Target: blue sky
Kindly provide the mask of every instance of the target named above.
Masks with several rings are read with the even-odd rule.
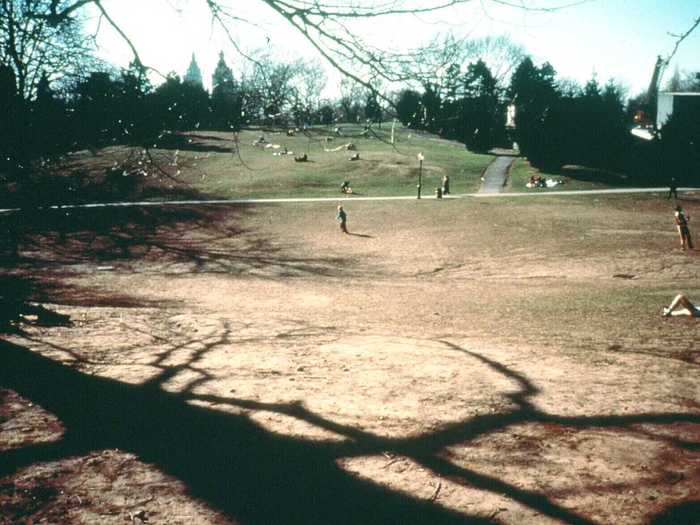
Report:
[[[409,17],[364,25],[362,30],[376,45],[395,48],[409,47],[427,40],[437,32],[451,31],[476,36],[508,34],[512,40],[524,46],[537,62],[549,61],[561,76],[584,82],[595,72],[600,82],[614,77],[629,88],[630,94],[636,94],[647,87],[657,55],[669,55],[676,40],[668,33],[684,33],[700,15],[700,0],[591,0],[581,5],[550,13],[525,11],[476,0],[469,5],[429,17]],[[107,0],[103,3],[134,41],[146,63],[166,73],[172,70],[183,75],[193,51],[207,80],[214,68],[220,50],[224,51],[228,62],[237,70],[242,61],[222,34],[212,27],[202,0]],[[257,28],[244,25],[233,26],[234,37],[245,49],[271,45],[281,54],[290,58],[316,56],[307,43],[289,27],[286,22],[257,0],[236,1],[238,14],[257,21]],[[681,46],[664,79],[668,81],[676,66],[682,71],[700,71],[700,27]],[[99,40],[102,55],[121,66],[130,60],[128,48],[103,24]],[[550,5],[558,0],[530,0]],[[330,82],[335,83],[338,78],[330,74]]]
[[[602,81],[614,77],[627,84],[633,94],[646,88],[649,82],[657,55],[667,56],[672,50],[676,40],[669,33],[684,33],[700,15],[700,0],[600,0],[552,14],[522,17],[524,24],[519,27],[514,27],[511,33],[516,40],[521,42],[537,59],[550,61],[561,76],[571,77],[581,81],[591,77],[594,70]],[[700,71],[700,27],[682,43],[664,78],[668,81],[676,65],[681,70]]]

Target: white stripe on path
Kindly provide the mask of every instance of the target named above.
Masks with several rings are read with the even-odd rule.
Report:
[[[417,200],[416,195],[410,196],[388,196],[366,197],[360,196],[346,197],[290,198],[257,198],[195,200],[155,201],[117,202],[57,205],[38,207],[40,209],[64,210],[121,207],[189,206],[200,205],[235,205],[262,204],[348,202],[358,201],[404,201]],[[658,187],[656,188],[638,188],[564,191],[533,190],[532,192],[514,193],[476,193],[456,194],[445,196],[443,200],[450,200],[468,198],[511,198],[557,196],[597,195],[616,194],[653,193],[668,193],[668,187]],[[700,188],[686,187],[688,188],[678,188],[678,192],[685,192],[700,191]],[[0,212],[18,211],[18,208],[0,209]],[[421,200],[438,200],[432,195],[421,198]]]

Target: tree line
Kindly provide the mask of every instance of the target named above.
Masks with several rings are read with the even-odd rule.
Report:
[[[0,172],[14,180],[37,160],[48,159],[79,149],[95,149],[113,144],[152,146],[160,143],[164,137],[179,131],[198,129],[237,131],[246,125],[279,126],[331,125],[339,120],[355,122],[366,119],[376,122],[382,119],[382,109],[376,95],[359,86],[343,83],[340,99],[333,101],[321,99],[321,92],[325,85],[325,76],[319,64],[299,60],[291,63],[275,60],[268,56],[259,57],[242,78],[236,79],[221,54],[212,79],[211,94],[198,82],[170,73],[157,87],[150,81],[145,68],[134,62],[129,67],[118,72],[106,70],[90,72],[68,83],[57,82],[58,89],[53,88],[49,74],[43,71],[34,88],[23,95],[14,68],[0,63],[0,132],[4,138],[0,143]]]
[[[460,141],[474,151],[487,151],[494,147],[510,147],[514,142],[533,165],[545,171],[556,171],[565,165],[579,165],[627,173],[642,178],[674,176],[677,180],[690,182],[693,177],[693,165],[697,166],[700,160],[700,116],[697,111],[676,111],[653,140],[647,144],[636,140],[630,132],[635,112],[643,105],[644,93],[626,101],[625,90],[612,79],[601,85],[594,75],[584,86],[568,79],[557,79],[556,72],[548,62],[537,66],[527,55],[517,66],[506,85],[495,78],[487,64],[481,60],[470,63],[464,70],[456,65],[450,66],[442,84],[425,83],[422,90],[405,89],[400,92],[396,102],[397,117],[406,125]],[[686,74],[682,79],[677,72],[666,87],[670,90],[700,92],[700,73]],[[507,116],[510,107],[515,118],[509,123]]]
[[[641,103],[638,96],[626,103],[624,90],[612,80],[601,86],[595,77],[583,85],[559,78],[549,63],[537,65],[519,48],[506,40],[490,38],[467,42],[452,38],[438,39],[423,53],[415,72],[401,69],[409,62],[397,62],[397,77],[421,88],[407,87],[394,95],[383,93],[376,82],[373,89],[349,79],[342,81],[338,100],[324,100],[321,95],[327,79],[319,62],[303,60],[282,61],[265,52],[252,53],[237,79],[221,54],[213,76],[211,94],[199,82],[171,73],[156,87],[137,56],[129,67],[119,72],[95,58],[92,40],[84,34],[77,10],[66,11],[72,16],[58,16],[60,3],[49,0],[4,0],[0,6],[0,175],[15,181],[32,166],[72,150],[99,147],[115,143],[149,146],[178,131],[200,128],[236,131],[249,124],[280,126],[368,121],[377,122],[395,114],[406,125],[463,142],[470,150],[483,151],[517,142],[521,151],[537,167],[553,171],[568,163],[641,174],[663,156],[666,163],[682,158],[689,159],[679,171],[691,173],[690,161],[698,160],[698,119],[692,114],[676,114],[650,147],[638,147],[629,132],[633,112]],[[673,89],[700,90],[700,78],[695,73],[682,78],[677,72],[672,80]],[[514,121],[507,125],[508,108],[515,108]]]

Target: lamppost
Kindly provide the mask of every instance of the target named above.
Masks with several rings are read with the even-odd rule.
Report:
[[[417,157],[419,161],[419,175],[417,189],[417,199],[421,199],[422,176],[422,168],[424,157],[424,156],[422,152],[418,153]]]

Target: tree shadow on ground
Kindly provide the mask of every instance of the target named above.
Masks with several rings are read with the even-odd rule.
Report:
[[[4,366],[0,370],[0,383],[54,414],[66,429],[61,441],[27,446],[0,453],[0,478],[41,461],[50,461],[110,448],[128,451],[183,481],[189,492],[235,520],[249,524],[285,523],[289,524],[458,523],[497,524],[498,520],[451,511],[430,500],[421,500],[351,475],[337,465],[340,459],[389,453],[410,458],[438,476],[458,484],[505,496],[546,516],[572,525],[592,525],[596,522],[562,506],[542,492],[521,488],[504,480],[453,463],[446,454],[447,447],[463,444],[518,424],[558,425],[574,429],[606,428],[633,433],[637,424],[700,424],[700,413],[647,413],[588,417],[551,415],[536,408],[531,399],[540,391],[527,377],[498,362],[447,341],[440,343],[469,359],[477,360],[517,385],[517,390],[503,394],[509,407],[497,413],[473,416],[422,434],[405,437],[383,437],[355,427],[334,422],[306,409],[301,403],[272,404],[237,398],[195,394],[195,390],[211,378],[198,364],[212,348],[231,343],[231,328],[226,325],[222,333],[172,346],[156,355],[152,364],[155,374],[142,384],[133,385],[85,374],[14,344],[0,343]],[[277,412],[345,438],[341,441],[294,438],[267,431],[247,417],[194,405],[190,402]],[[177,393],[164,391],[164,386],[183,370],[198,375]],[[171,354],[190,347],[190,358],[178,365],[166,365]],[[666,511],[669,516],[682,515],[696,508],[693,503]],[[669,520],[660,514],[655,523],[664,524]],[[78,352],[65,349],[74,359]]]
[[[175,133],[164,135],[158,142],[158,147],[160,148],[193,152],[200,152],[235,153],[237,150],[237,146],[234,141],[230,141],[225,138],[191,132],[189,133]],[[220,142],[230,142],[231,146],[224,146],[217,144],[212,144],[211,141]]]
[[[256,524],[401,523],[462,524],[466,516],[394,491],[345,473],[327,452],[313,443],[277,435],[264,430],[248,418],[190,405],[183,394],[169,394],[160,389],[159,381],[171,377],[168,369],[156,380],[136,386],[82,374],[15,345],[0,343],[5,365],[0,372],[0,382],[56,415],[67,429],[59,442],[25,447],[0,454],[0,476],[6,476],[38,461],[49,461],[108,448],[132,451],[143,461],[152,463],[185,482],[190,493],[242,523]],[[469,516],[470,524],[496,524],[494,520]]]
[[[85,208],[59,208],[17,212],[3,217],[1,225],[6,233],[0,240],[0,269],[45,270],[49,269],[65,271],[82,264],[103,265],[140,265],[145,273],[151,267],[160,273],[218,273],[241,276],[253,274],[260,276],[304,276],[308,275],[339,276],[353,270],[352,262],[347,258],[311,254],[267,240],[240,225],[243,219],[255,213],[255,205],[194,205],[166,206],[120,206]]]
[[[679,504],[663,511],[652,519],[648,525],[696,525],[700,524],[700,501],[687,501]]]
[[[69,315],[54,311],[51,307],[47,308],[43,303],[85,307],[140,308],[161,308],[171,306],[168,302],[134,298],[132,295],[106,292],[65,282],[66,274],[38,275],[30,276],[23,272],[14,272],[0,275],[0,333],[22,333],[22,325],[31,325],[44,327],[73,326],[73,321]]]
[[[0,323],[8,330],[8,323],[19,321],[42,303],[93,306],[150,306],[151,302],[144,299],[135,300],[130,296],[90,290],[68,283],[70,279],[80,275],[119,272],[134,272],[176,276],[203,273],[262,278],[289,278],[314,276],[335,277],[352,273],[355,266],[349,258],[313,254],[299,247],[285,245],[265,239],[250,229],[240,226],[244,219],[256,213],[254,205],[221,206],[129,206],[49,208],[17,211],[0,215]]]

